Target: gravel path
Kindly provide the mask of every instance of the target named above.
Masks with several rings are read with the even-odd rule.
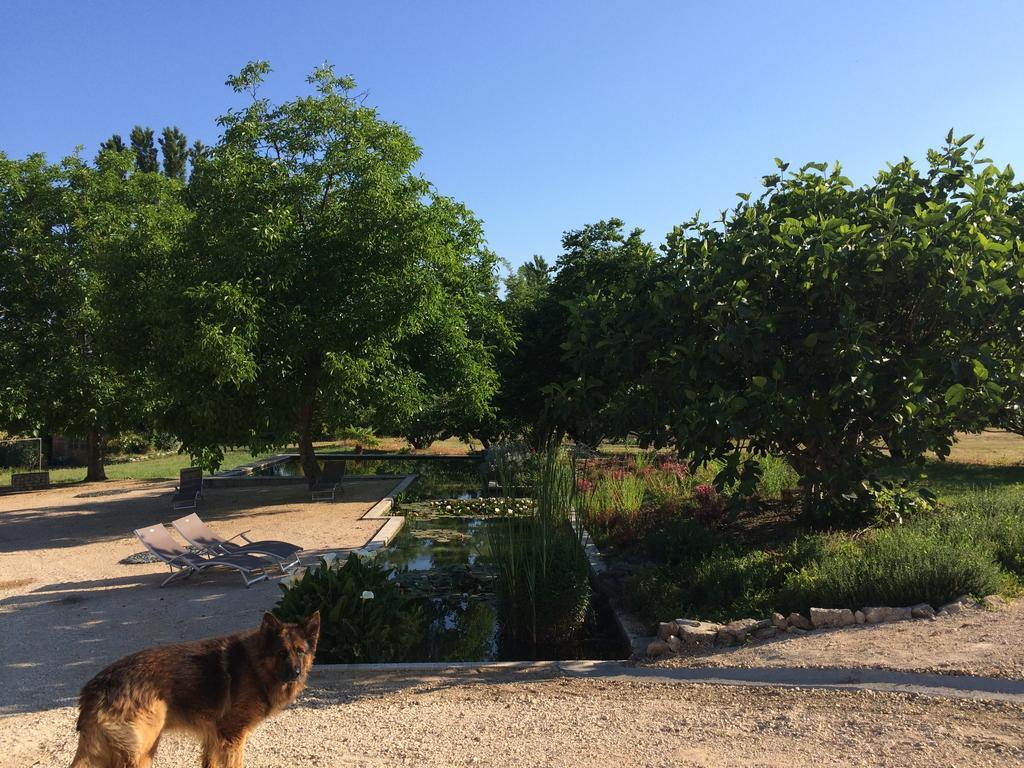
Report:
[[[308,689],[296,706],[260,727],[250,739],[246,766],[567,766],[703,766],[848,765],[895,766],[1024,765],[1024,709],[1008,705],[893,695],[592,680],[516,681],[512,683],[476,683],[426,679],[409,685]],[[68,765],[74,748],[74,710],[62,709],[12,718],[0,730],[0,748],[14,767]],[[184,736],[168,734],[153,767],[198,765],[198,749]]]
[[[160,564],[122,565],[118,561],[143,549],[132,530],[156,522],[167,523],[185,513],[172,511],[169,499],[173,484],[124,481],[72,486],[39,493],[0,495],[0,714],[48,709],[74,703],[81,685],[108,663],[125,654],[149,646],[229,633],[255,626],[281,595],[274,578],[246,588],[237,573],[215,570],[158,588],[169,571]],[[344,501],[312,503],[302,486],[207,490],[199,512],[212,528],[228,536],[249,528],[253,538],[290,540],[309,549],[303,559],[315,560],[318,553],[361,546],[380,529],[382,522],[358,518],[396,485],[396,480],[346,482]]]
[[[762,667],[871,667],[904,671],[973,675],[1024,679],[1024,600],[1017,600],[1008,607],[996,611],[973,607],[960,615],[875,625],[862,625],[833,630],[819,630],[800,637],[789,636],[779,639],[733,648],[720,649],[708,655],[681,657],[658,662],[658,666]]]

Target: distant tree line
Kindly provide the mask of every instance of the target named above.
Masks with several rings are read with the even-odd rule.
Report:
[[[186,136],[176,127],[165,127],[158,141],[160,149],[159,158],[154,140],[154,130],[136,125],[130,133],[130,148],[135,158],[135,171],[151,173],[162,172],[164,176],[184,182],[190,162],[193,166],[197,157],[201,157],[205,151],[205,146],[197,139],[189,149]],[[107,152],[119,153],[128,149],[121,135],[116,133],[100,144],[100,154]]]

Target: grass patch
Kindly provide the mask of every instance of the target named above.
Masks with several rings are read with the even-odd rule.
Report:
[[[109,480],[164,480],[178,479],[180,469],[192,466],[188,455],[176,454],[141,458],[137,460],[107,464],[104,469]],[[59,467],[49,469],[51,484],[61,484],[81,482],[85,479],[86,467]],[[222,467],[226,469],[250,462],[255,458],[246,450],[226,450]],[[10,470],[3,468],[0,472],[0,487],[11,486]]]
[[[982,489],[1003,489],[1020,494],[1024,492],[1024,465],[998,465],[929,461],[926,466],[926,476],[920,483],[937,494],[940,498],[948,500],[972,494]]]

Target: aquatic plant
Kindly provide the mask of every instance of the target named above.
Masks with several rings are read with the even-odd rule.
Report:
[[[353,553],[344,561],[321,561],[317,566],[307,569],[302,576],[280,586],[283,593],[273,612],[282,621],[298,621],[319,609],[321,616],[321,630],[316,659],[318,663],[355,663],[406,661],[421,641],[427,622],[422,601],[406,592],[392,577],[392,570]]]
[[[542,455],[534,493],[535,506],[530,514],[506,518],[488,529],[490,549],[498,570],[497,591],[501,632],[506,641],[536,649],[541,646],[557,648],[572,643],[582,632],[591,596],[587,563],[580,539],[582,528],[574,525],[578,499],[574,466],[570,458],[555,446]]]
[[[532,511],[534,504],[533,499],[523,498],[491,497],[482,498],[433,500],[410,508],[417,514],[434,517],[497,517],[526,514]]]

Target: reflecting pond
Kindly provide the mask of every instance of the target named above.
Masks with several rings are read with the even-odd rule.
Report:
[[[480,661],[569,658],[622,658],[628,655],[606,602],[597,594],[581,640],[577,647],[537,650],[508,647],[502,640],[496,609],[495,584],[497,573],[488,548],[488,527],[502,524],[501,519],[436,517],[418,515],[408,519],[406,525],[389,547],[377,554],[378,561],[395,570],[395,577],[413,593],[429,598],[433,611],[425,661]]]

